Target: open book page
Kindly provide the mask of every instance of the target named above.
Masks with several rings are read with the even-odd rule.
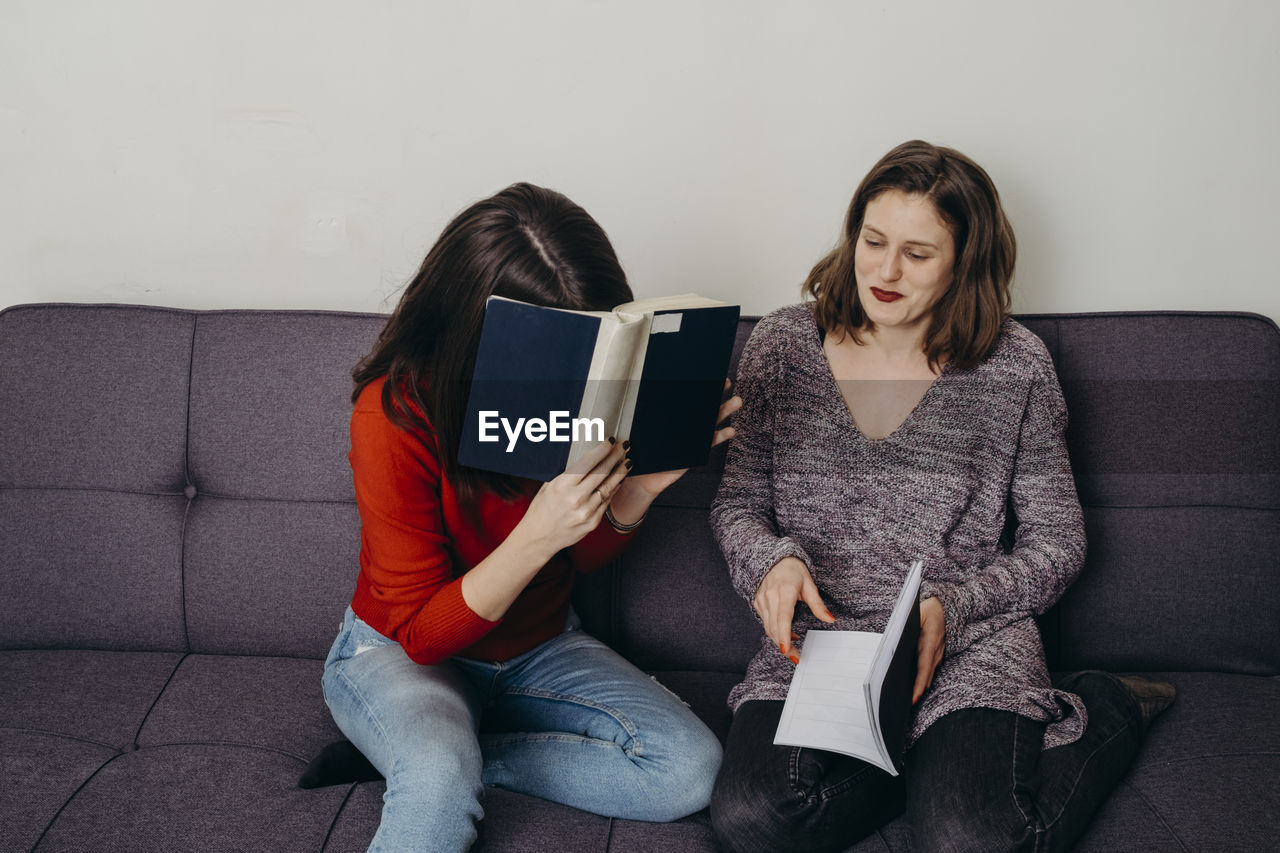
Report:
[[[583,391],[583,398],[577,416],[581,418],[601,418],[604,423],[604,437],[615,436],[621,440],[627,438],[636,391],[643,367],[652,315],[627,315],[593,312],[602,319],[591,364]],[[570,449],[567,465],[571,465],[598,442],[594,432],[588,440],[576,441]]]
[[[519,300],[494,294],[487,298],[491,300],[499,300],[524,305],[528,305],[545,310],[562,312],[602,318],[612,316],[615,311],[598,311],[573,309],[550,306],[536,305]]]
[[[669,310],[691,309],[722,306],[727,303],[691,293],[649,298],[621,304],[608,311],[593,311],[541,306],[554,310],[599,317],[615,314],[643,314]],[[488,298],[514,302],[522,301],[497,295],[493,295]]]
[[[722,306],[726,303],[691,293],[670,296],[649,298],[618,305],[613,309],[615,313],[637,314],[650,313],[657,311],[688,309]]]
[[[911,693],[914,680],[919,630],[918,594],[922,575],[922,561],[912,562],[884,632],[808,630],[783,709],[774,743],[833,751],[850,755],[898,775],[895,759],[899,757],[912,716]]]
[[[774,744],[808,747],[850,754],[878,764],[874,757],[879,754],[878,740],[865,699],[864,684],[871,668],[882,635],[870,632],[816,630],[807,632],[799,663],[793,676]]]

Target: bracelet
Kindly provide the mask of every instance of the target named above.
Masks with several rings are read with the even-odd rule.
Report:
[[[641,525],[647,516],[647,509],[639,519],[632,523],[628,524],[624,524],[618,521],[614,515],[611,506],[607,506],[605,510],[605,517],[616,531],[620,533],[628,533],[633,531]]]

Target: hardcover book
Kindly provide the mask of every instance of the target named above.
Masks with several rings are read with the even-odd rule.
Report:
[[[632,473],[641,474],[703,465],[708,459],[739,318],[739,308],[692,294],[624,303],[607,312],[577,311],[539,306],[497,296],[488,299],[459,451],[461,465],[544,481],[556,477],[594,445],[610,436],[631,441]]]
[[[917,647],[920,634],[919,595],[923,564],[917,560],[911,565],[884,632],[808,630],[788,692],[774,744],[807,747],[851,755],[896,775],[900,773],[906,740],[913,718],[912,696],[917,669]]]

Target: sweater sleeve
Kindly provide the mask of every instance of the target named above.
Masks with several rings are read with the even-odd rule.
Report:
[[[1046,351],[1042,352],[1032,379],[1020,427],[1009,497],[1017,523],[1015,544],[963,583],[927,581],[922,584],[922,598],[940,597],[946,619],[946,656],[958,653],[968,646],[966,626],[1002,614],[1021,611],[1041,614],[1055,603],[1077,577],[1084,563],[1085,539],[1082,514],[1072,474],[1065,441],[1067,413],[1061,389]]]
[[[381,411],[358,407],[352,418],[350,459],[361,526],[361,569],[371,597],[390,633],[413,661],[425,664],[440,662],[474,643],[500,623],[484,620],[468,607],[461,593],[461,578],[456,576],[441,508],[441,468],[427,444],[392,424]]]
[[[723,476],[710,512],[710,525],[727,563],[732,583],[739,595],[750,602],[765,575],[785,557],[795,556],[811,568],[811,561],[799,545],[779,531],[775,516],[773,486],[774,404],[782,369],[774,350],[773,339],[776,334],[767,318],[759,323],[744,348],[738,367],[736,392],[743,400],[743,406],[731,419],[736,435],[729,444]]]

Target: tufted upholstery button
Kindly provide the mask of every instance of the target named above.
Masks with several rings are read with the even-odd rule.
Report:
[[[197,491],[196,487],[192,484],[188,484],[184,490],[184,495],[189,499],[193,499],[197,495]]]

